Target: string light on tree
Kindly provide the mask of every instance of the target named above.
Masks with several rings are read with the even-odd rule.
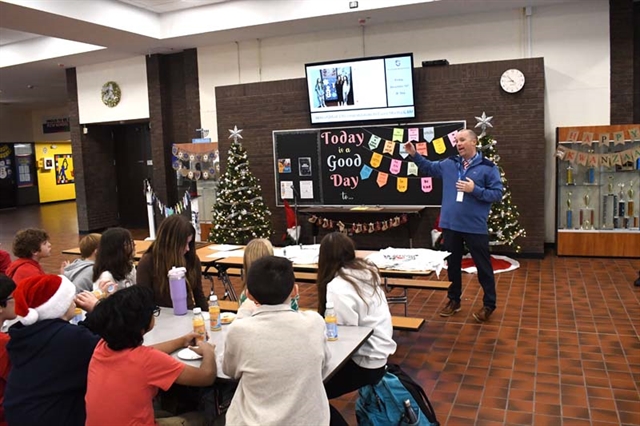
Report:
[[[245,244],[253,238],[269,238],[272,232],[270,219],[271,213],[268,209],[262,197],[262,191],[257,179],[250,171],[247,152],[238,140],[242,138],[241,134],[242,130],[234,126],[234,129],[229,129],[233,141],[228,153],[226,170],[220,179],[217,191],[217,199],[213,209],[212,227],[208,239],[209,241],[220,244],[226,243]]]
[[[503,195],[501,201],[493,204],[488,218],[488,229],[490,236],[490,245],[504,245],[514,248],[518,253],[522,248],[514,241],[519,237],[526,237],[526,232],[519,222],[519,213],[517,207],[512,202],[511,192],[504,171],[500,165],[500,157],[496,151],[497,141],[491,136],[486,134],[487,127],[494,127],[491,123],[493,116],[487,116],[484,111],[481,116],[475,118],[478,122],[475,127],[480,127],[483,132],[479,135],[478,144],[478,149],[482,152],[483,156],[494,163],[499,169],[504,189]]]

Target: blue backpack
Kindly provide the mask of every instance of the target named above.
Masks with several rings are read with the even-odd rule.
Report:
[[[418,423],[411,423],[412,426],[439,426],[435,413],[422,388],[417,384],[397,366],[389,365],[385,374],[378,384],[365,386],[359,389],[359,397],[356,403],[356,418],[359,426],[402,426],[410,424],[405,414],[404,400],[410,400],[412,409],[418,418]],[[397,375],[391,373],[390,370],[396,371],[401,376],[405,376],[410,381],[405,385]]]

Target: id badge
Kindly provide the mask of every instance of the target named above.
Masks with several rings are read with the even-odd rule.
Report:
[[[459,202],[463,202],[464,192],[460,191],[458,191],[457,194],[456,201]]]

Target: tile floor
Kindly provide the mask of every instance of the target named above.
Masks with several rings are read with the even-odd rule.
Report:
[[[427,393],[442,425],[640,425],[640,287],[632,286],[640,268],[640,259],[560,258],[550,253],[542,260],[520,259],[520,270],[496,275],[499,306],[488,324],[478,325],[470,314],[481,306],[481,290],[474,275],[464,275],[463,310],[451,318],[441,318],[436,314],[446,301],[446,293],[439,291],[410,291],[409,316],[425,318],[427,322],[419,332],[394,332],[399,348],[390,361],[399,364],[421,384]],[[0,248],[10,251],[13,234],[22,227],[37,226],[45,228],[50,233],[54,254],[43,263],[46,270],[55,274],[63,258],[59,250],[75,246],[79,240],[75,202],[68,202],[0,211]],[[336,400],[335,404],[351,424],[355,424],[354,406],[357,392]],[[314,285],[301,284],[301,306],[315,306],[316,295]],[[132,230],[135,239],[148,236],[145,230]],[[400,316],[402,307],[393,305],[392,311]],[[221,286],[216,279],[215,290],[221,295]],[[210,283],[205,281],[206,292]]]

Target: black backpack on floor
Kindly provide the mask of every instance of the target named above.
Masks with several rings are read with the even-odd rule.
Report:
[[[387,371],[396,376],[411,395],[418,405],[423,414],[432,424],[437,426],[440,424],[437,420],[435,412],[425,392],[420,385],[413,380],[407,373],[403,371],[399,365],[395,364],[387,364]]]

